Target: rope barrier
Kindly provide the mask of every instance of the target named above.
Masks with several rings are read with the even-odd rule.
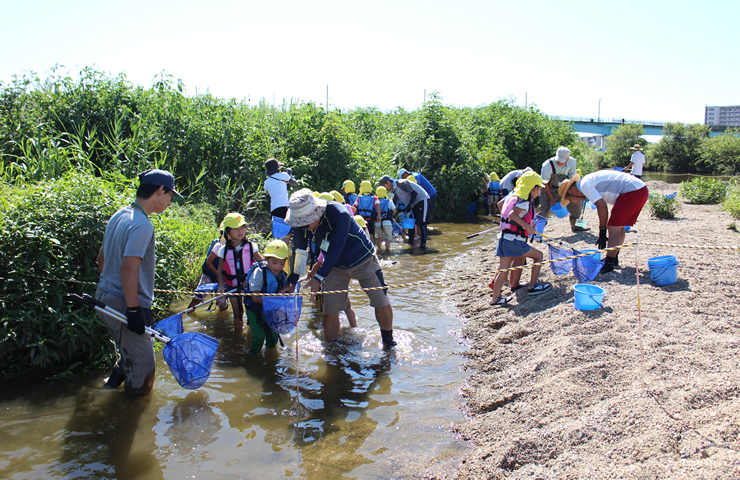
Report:
[[[260,296],[286,297],[320,295],[382,290],[404,288],[414,286],[435,284],[453,280],[462,280],[494,275],[498,273],[507,273],[511,271],[521,270],[591,255],[595,253],[614,251],[637,245],[638,241],[617,246],[559,258],[555,260],[548,260],[504,269],[457,276],[406,283],[364,288],[350,288],[342,290],[312,292],[260,293],[235,293],[197,292],[186,290],[155,289],[154,292],[187,295],[222,295],[231,297]],[[646,242],[638,242],[642,245],[715,250],[740,250],[740,246],[704,246]],[[97,285],[97,282],[82,281],[74,279],[62,279],[28,274],[28,276],[40,279],[91,285]]]

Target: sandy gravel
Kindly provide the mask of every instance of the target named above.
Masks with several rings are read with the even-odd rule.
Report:
[[[640,246],[638,250],[642,328],[638,321],[635,248],[622,249],[618,271],[598,277],[594,282],[606,290],[603,309],[584,312],[573,308],[574,275],[555,276],[547,266],[539,278],[553,284],[552,292],[529,298],[525,289],[516,292],[514,301],[505,307],[490,307],[489,277],[452,284],[451,293],[465,322],[464,333],[470,346],[467,366],[472,377],[463,389],[469,421],[456,432],[475,447],[456,473],[456,478],[740,478],[740,399],[738,395],[740,348],[740,254],[734,251]],[[677,220],[652,220],[646,207],[626,241],[657,242],[698,245],[739,245],[740,236],[727,228],[734,220],[715,206],[685,205]],[[646,260],[659,255],[675,255],[680,263],[677,283],[659,288],[651,282]],[[592,248],[599,231],[573,234],[566,219],[552,219],[545,232],[578,248]],[[492,244],[481,251],[464,254],[455,268],[465,273],[495,270],[499,264]],[[674,192],[677,185],[649,182],[651,191]],[[589,227],[599,226],[595,210],[585,213]],[[529,270],[521,278],[528,282]]]

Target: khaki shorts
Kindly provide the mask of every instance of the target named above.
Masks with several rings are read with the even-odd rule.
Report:
[[[382,270],[376,257],[374,254],[366,261],[354,267],[346,269],[338,268],[332,269],[325,279],[323,286],[323,291],[347,290],[351,279],[359,280],[361,287],[366,288],[385,286]],[[338,313],[344,309],[348,301],[348,292],[324,295],[323,311],[325,315]],[[380,290],[365,291],[369,299],[371,306],[375,308],[381,308],[390,304],[387,294],[387,289]]]
[[[388,240],[392,240],[392,222],[389,220],[382,220],[382,228],[377,229],[377,239]]]

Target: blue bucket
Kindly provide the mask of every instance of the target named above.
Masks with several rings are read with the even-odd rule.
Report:
[[[630,226],[624,226],[624,228],[625,232],[629,232],[631,228]]]
[[[589,201],[587,201],[585,205],[586,205],[587,209],[589,207],[592,209],[597,209],[597,206],[592,203]]]
[[[679,263],[674,255],[655,257],[648,260],[648,266],[650,270],[651,280],[655,282],[656,285],[663,286],[673,284],[677,282],[677,267]]]
[[[596,252],[589,256],[590,257],[600,261],[601,259],[601,254],[597,250],[591,249],[588,249],[584,250],[579,250],[579,253],[584,254],[582,253]]]
[[[566,207],[561,206],[560,202],[556,202],[551,208],[552,213],[558,218],[562,218],[567,217],[569,213]]]
[[[576,284],[574,287],[575,294],[574,303],[577,310],[592,310],[603,307],[603,298],[605,294],[605,290],[595,285],[583,284]]]
[[[625,167],[614,167],[614,170],[619,172],[623,172],[624,168]]]
[[[402,223],[402,227],[405,229],[414,229],[415,225],[415,219],[412,217],[408,217],[403,219]]]
[[[543,233],[548,221],[546,217],[543,216],[538,214],[535,218],[535,230],[538,232]],[[534,237],[539,240],[541,239],[541,235],[535,235]]]

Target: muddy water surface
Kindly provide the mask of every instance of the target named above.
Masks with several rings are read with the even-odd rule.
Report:
[[[325,347],[318,308],[306,302],[298,328],[283,338],[286,346],[249,357],[247,335],[234,335],[230,312],[198,311],[185,318],[185,331],[202,331],[221,340],[210,380],[197,392],[179,388],[160,355],[154,392],[145,398],[127,399],[119,392],[100,388],[103,374],[69,380],[5,383],[0,394],[0,477],[16,479],[39,478],[291,478],[404,478],[426,471],[437,473],[453,471],[470,447],[450,434],[450,426],[464,422],[457,389],[466,380],[458,335],[460,324],[437,283],[389,290],[394,312],[395,337],[399,345],[392,352],[381,351],[378,327],[364,293],[350,295],[358,316],[358,329],[343,328],[338,346]],[[408,245],[394,244],[392,255],[381,257],[387,283],[393,285],[455,275],[454,257],[491,239],[484,236],[464,241],[465,235],[490,227],[486,224],[438,224],[428,243],[434,252],[419,256],[409,255]]]

